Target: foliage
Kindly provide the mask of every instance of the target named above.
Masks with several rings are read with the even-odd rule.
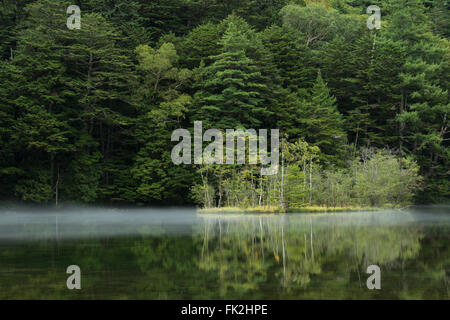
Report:
[[[210,206],[278,206],[282,208],[312,204],[333,206],[447,201],[450,196],[449,169],[449,63],[448,4],[442,0],[383,1],[335,0],[310,1],[264,0],[152,0],[79,0],[75,1],[11,0],[0,3],[0,181],[0,199],[44,203],[68,201],[147,204],[181,204],[206,203]],[[203,120],[205,128],[231,129],[242,128],[278,128],[286,140],[285,147],[300,142],[304,160],[290,160],[286,149],[278,175],[261,177],[259,165],[231,166],[175,166],[171,160],[171,132],[178,128],[192,129],[194,120]],[[350,172],[359,168],[363,149],[390,150],[391,155],[367,157],[367,163],[381,170],[376,175],[368,171]],[[366,7],[376,3],[382,10],[381,30],[368,30]],[[66,8],[73,4],[81,6],[81,30],[68,30]],[[363,199],[357,202],[356,189]],[[390,170],[396,174],[384,176]]]

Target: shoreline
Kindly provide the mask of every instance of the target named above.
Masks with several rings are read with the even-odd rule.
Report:
[[[379,211],[389,209],[396,209],[392,206],[380,207],[358,207],[354,206],[342,207],[331,207],[311,206],[283,209],[285,208],[275,207],[251,207],[247,208],[231,207],[209,208],[197,208],[197,213],[200,214],[234,213],[241,214],[250,214],[254,213],[259,214],[273,214],[296,213],[321,213],[344,212],[372,211]]]

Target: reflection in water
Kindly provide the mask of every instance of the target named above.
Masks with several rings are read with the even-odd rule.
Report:
[[[422,228],[408,225],[395,228],[396,224],[410,220],[405,214],[397,222],[395,217],[377,214],[359,214],[310,216],[258,216],[231,218],[225,216],[211,217],[205,216],[202,234],[202,251],[198,266],[201,270],[218,272],[222,295],[229,288],[236,290],[256,289],[259,284],[267,282],[268,273],[271,269],[283,288],[307,288],[313,276],[321,275],[324,271],[343,268],[349,274],[356,272],[360,288],[365,287],[365,275],[360,275],[373,263],[387,270],[398,267],[404,268],[405,262],[418,256],[420,249],[420,241],[423,237]],[[368,224],[368,221],[376,221],[376,224]],[[387,226],[383,218],[390,222]]]
[[[0,214],[0,299],[30,298],[37,299],[97,298],[180,299],[244,298],[251,299],[357,299],[365,298],[450,299],[449,282],[450,256],[448,251],[450,220],[448,215],[425,211],[328,214],[318,215],[197,215],[192,210],[165,210],[139,211],[135,210],[75,212],[17,213]],[[79,265],[82,271],[82,291],[67,291],[65,269],[72,264]],[[381,290],[368,290],[366,269],[371,263],[381,267]]]

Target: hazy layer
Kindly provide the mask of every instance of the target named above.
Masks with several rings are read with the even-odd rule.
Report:
[[[324,214],[311,214],[265,215],[211,215],[205,214],[197,215],[195,209],[191,208],[163,209],[111,209],[89,208],[73,208],[57,210],[33,209],[0,209],[0,240],[55,239],[60,240],[78,238],[101,237],[110,237],[130,235],[151,235],[160,236],[169,234],[173,236],[192,233],[194,228],[202,225],[206,222],[215,223],[222,219],[230,219],[236,222],[260,219],[268,219],[278,223],[288,224],[295,223],[311,223],[316,227],[331,227],[337,225],[394,225],[415,223],[416,224],[450,224],[450,210],[448,206],[435,206],[431,207],[412,208],[405,210],[391,210],[379,212],[363,212]]]

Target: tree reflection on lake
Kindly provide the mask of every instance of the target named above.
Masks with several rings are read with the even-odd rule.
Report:
[[[426,209],[404,212],[397,211],[309,215],[303,214],[275,215],[197,215],[192,210],[152,211],[139,211],[95,212],[88,215],[71,212],[36,213],[32,215],[17,212],[0,214],[0,299],[30,298],[35,299],[111,298],[166,299],[435,299],[450,299],[448,274],[450,269],[449,241],[450,219],[448,214]],[[72,264],[79,265],[82,271],[82,290],[67,290],[65,269]],[[368,265],[374,265],[381,267],[381,290],[369,290],[366,285]]]

